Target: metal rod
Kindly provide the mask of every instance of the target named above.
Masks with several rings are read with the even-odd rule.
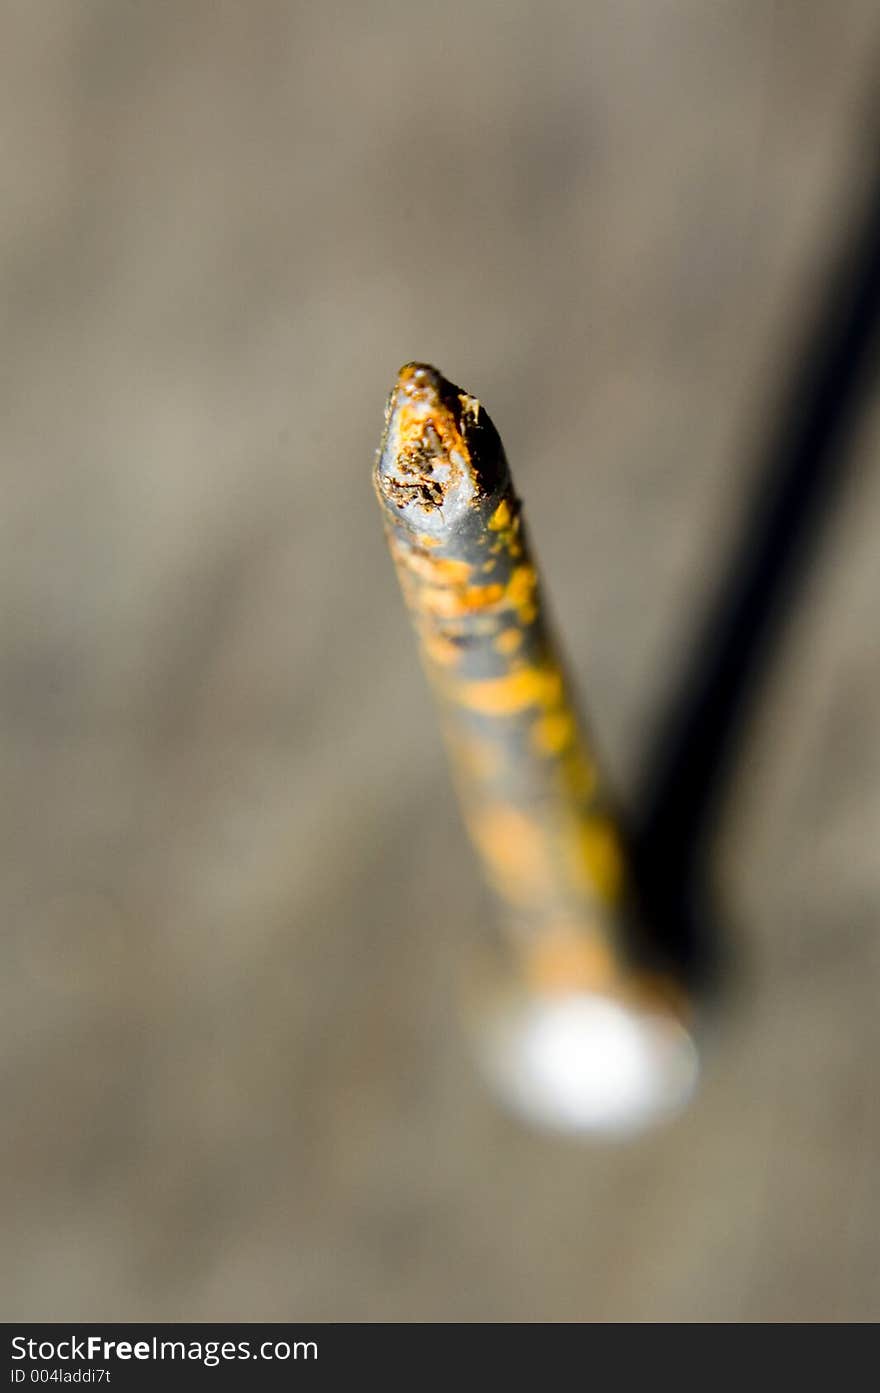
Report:
[[[626,1133],[676,1111],[691,1097],[698,1060],[690,1029],[694,1009],[683,988],[659,958],[637,900],[620,825],[585,728],[579,718],[552,630],[501,441],[482,403],[424,364],[402,367],[389,399],[374,479],[392,555],[417,634],[424,665],[437,701],[464,817],[487,879],[501,904],[509,951],[506,969],[482,989],[476,1011],[480,1059],[501,1096],[519,1112],[548,1126],[601,1133]]]

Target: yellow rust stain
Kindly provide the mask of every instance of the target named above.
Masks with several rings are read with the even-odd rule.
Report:
[[[581,890],[593,893],[606,903],[613,904],[619,900],[624,886],[624,856],[618,833],[612,819],[604,815],[594,815],[581,820],[571,838],[568,847],[568,863],[573,882]]]
[[[525,970],[528,981],[538,990],[551,992],[577,990],[607,990],[616,981],[617,969],[614,955],[596,927],[591,930],[589,925],[570,925],[562,923],[542,930],[526,950]]]
[[[530,735],[533,748],[540,754],[551,756],[560,755],[576,738],[576,721],[569,711],[563,709],[542,715],[532,725]]]
[[[453,695],[458,702],[472,710],[489,715],[505,715],[516,714],[533,706],[550,707],[558,705],[562,699],[563,687],[562,675],[558,668],[552,666],[538,667],[525,665],[497,678],[483,679],[458,684],[453,690]]]
[[[553,882],[553,869],[542,826],[515,806],[499,803],[471,815],[469,824],[471,835],[486,864],[493,883],[500,894],[516,903],[538,902],[548,892]]]
[[[578,743],[567,753],[562,766],[562,778],[564,788],[578,799],[588,799],[594,795],[598,787],[598,771],[596,765],[582,745]]]
[[[397,559],[422,579],[437,587],[467,585],[472,575],[472,566],[465,561],[455,558],[425,555],[404,544],[394,544],[393,548]]]
[[[520,564],[515,567],[510,576],[505,593],[505,603],[516,609],[520,623],[525,624],[532,623],[537,616],[536,596],[538,583],[535,568],[529,564]]]
[[[497,652],[505,656],[509,656],[516,652],[521,646],[523,641],[523,632],[514,626],[503,630],[494,640],[494,646]]]
[[[517,564],[506,583],[488,582],[481,584],[469,584],[473,568],[466,562],[453,558],[427,556],[403,545],[396,545],[394,550],[402,571],[416,576],[421,583],[413,595],[414,608],[447,618],[460,617],[490,609],[515,609],[520,624],[528,624],[536,618],[537,573],[530,564]]]
[[[417,604],[431,614],[449,618],[460,617],[496,606],[503,597],[505,588],[500,584],[496,583],[479,586],[457,586],[443,587],[424,585],[419,592]]]
[[[434,548],[441,544],[440,543],[439,539],[426,534],[419,534],[417,539],[420,546],[424,548]]]
[[[505,550],[512,559],[519,559],[523,554],[523,548],[519,536],[521,528],[521,518],[508,499],[503,499],[496,508],[488,522],[489,530],[498,534],[497,540],[489,546],[491,552],[496,553]]]
[[[537,617],[537,574],[532,564],[522,563],[514,566],[506,582],[489,581],[479,584],[472,584],[474,566],[456,557],[433,556],[396,538],[391,545],[401,579],[412,607],[428,614],[447,618],[464,617],[488,610],[515,610],[518,623],[526,626]],[[494,570],[497,563],[491,559],[481,566],[483,573]]]
[[[537,573],[531,563],[516,564],[505,583],[490,580],[480,584],[472,584],[474,566],[456,557],[434,556],[395,538],[390,545],[403,583],[413,582],[408,592],[414,609],[446,617],[462,617],[488,609],[514,609],[520,624],[527,625],[537,617]],[[482,564],[481,571],[487,573],[495,569],[497,564],[493,558]]]
[[[441,633],[427,631],[422,634],[422,641],[425,652],[432,661],[444,667],[453,667],[460,661],[462,654],[461,648]]]
[[[534,567],[528,564],[522,564],[514,568],[508,583],[508,593],[511,603],[517,606],[531,599],[537,586],[537,575]]]
[[[501,501],[493,513],[488,523],[489,529],[493,531],[500,531],[511,526],[512,518],[512,513],[509,503],[506,499]]]

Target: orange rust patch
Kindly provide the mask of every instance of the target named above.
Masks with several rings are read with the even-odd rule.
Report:
[[[453,558],[424,555],[410,547],[393,542],[393,549],[397,558],[421,578],[436,586],[453,585],[466,585],[471,578],[472,566],[463,560]]]
[[[624,857],[617,831],[610,817],[598,815],[584,819],[577,828],[569,848],[569,866],[575,884],[581,889],[595,894],[606,903],[614,903],[620,898],[624,881]]]
[[[494,640],[494,646],[497,652],[505,656],[509,656],[514,653],[521,647],[523,640],[523,635],[520,629],[512,627],[503,630]]]
[[[493,531],[500,531],[510,526],[512,519],[512,514],[508,501],[505,499],[500,502],[489,520],[488,525],[489,529]]]
[[[533,746],[538,753],[552,756],[559,754],[575,740],[576,726],[574,718],[571,713],[564,709],[559,711],[550,712],[538,718],[531,727],[530,735]]]
[[[471,834],[489,870],[493,883],[500,894],[518,904],[539,901],[552,884],[553,871],[542,827],[519,809],[505,804],[497,804],[472,815],[469,822]]]
[[[432,614],[444,617],[460,617],[489,608],[498,604],[504,594],[504,587],[498,583],[479,586],[452,587],[446,588],[425,584],[418,593],[416,604]]]
[[[490,547],[490,551],[494,553],[506,550],[510,558],[517,559],[523,555],[523,548],[519,538],[521,527],[521,519],[519,513],[515,513],[509,500],[504,499],[498,506],[487,524],[490,530],[498,533],[498,538]]]
[[[422,640],[425,652],[431,660],[444,667],[453,667],[460,661],[462,654],[461,648],[442,634],[431,631],[427,631],[422,634]]]
[[[537,576],[534,566],[527,564],[520,564],[514,568],[507,585],[504,601],[516,609],[521,623],[531,623],[537,616],[537,607],[535,602],[537,587]]]
[[[563,687],[561,672],[555,667],[522,667],[500,677],[458,684],[452,692],[456,700],[471,709],[489,715],[513,715],[532,706],[555,706],[561,701]]]
[[[508,596],[510,583],[491,582],[473,585],[468,584],[474,570],[470,563],[455,557],[434,557],[419,551],[397,540],[392,540],[391,546],[405,594],[414,611],[443,618],[464,618],[501,606]],[[523,591],[523,578],[514,587],[514,599]]]
[[[528,564],[521,564],[514,569],[508,583],[508,594],[512,604],[518,605],[531,598],[537,586],[537,576],[534,567]]]
[[[582,927],[560,924],[541,932],[527,950],[525,964],[526,975],[530,983],[539,990],[552,992],[576,990],[606,990],[614,983],[616,975],[615,959],[608,945],[597,931],[590,931],[589,926]]]
[[[566,756],[562,769],[564,787],[577,798],[584,799],[591,798],[598,788],[598,772],[595,764],[589,757],[582,745],[576,744]]]

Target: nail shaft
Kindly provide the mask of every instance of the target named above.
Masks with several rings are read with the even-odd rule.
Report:
[[[590,1129],[614,1130],[646,1112],[670,1110],[669,1086],[658,1090],[657,1073],[673,1040],[676,1106],[685,1070],[692,1087],[693,1048],[683,1028],[690,1007],[680,986],[654,957],[632,884],[619,823],[585,727],[579,718],[543,597],[522,514],[499,435],[481,403],[424,364],[404,366],[391,394],[374,478],[388,541],[439,710],[464,817],[488,881],[501,903],[513,961],[506,989],[482,1008],[489,1028],[490,1071],[510,1101],[541,1121]],[[640,1077],[624,1083],[616,1104],[605,1096],[621,1068],[621,1049]],[[644,1088],[647,1068],[653,1102],[634,1108],[623,1094]],[[565,1054],[568,1102],[559,1107],[559,1051]]]

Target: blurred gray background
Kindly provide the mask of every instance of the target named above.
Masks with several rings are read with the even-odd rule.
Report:
[[[2,20],[0,276],[4,328],[0,754],[4,773],[1,948],[4,1319],[797,1320],[880,1317],[880,936],[880,650],[877,635],[880,408],[863,422],[855,470],[751,731],[718,852],[746,985],[717,1031],[698,1102],[677,1125],[625,1147],[584,1146],[527,1132],[498,1112],[475,1078],[455,1020],[459,953],[479,932],[488,907],[463,835],[368,479],[386,393],[400,362],[427,358],[484,400],[505,438],[557,613],[611,773],[626,795],[735,527],[786,364],[863,174],[880,20],[874,0],[589,0],[585,3],[132,3],[11,0]]]

